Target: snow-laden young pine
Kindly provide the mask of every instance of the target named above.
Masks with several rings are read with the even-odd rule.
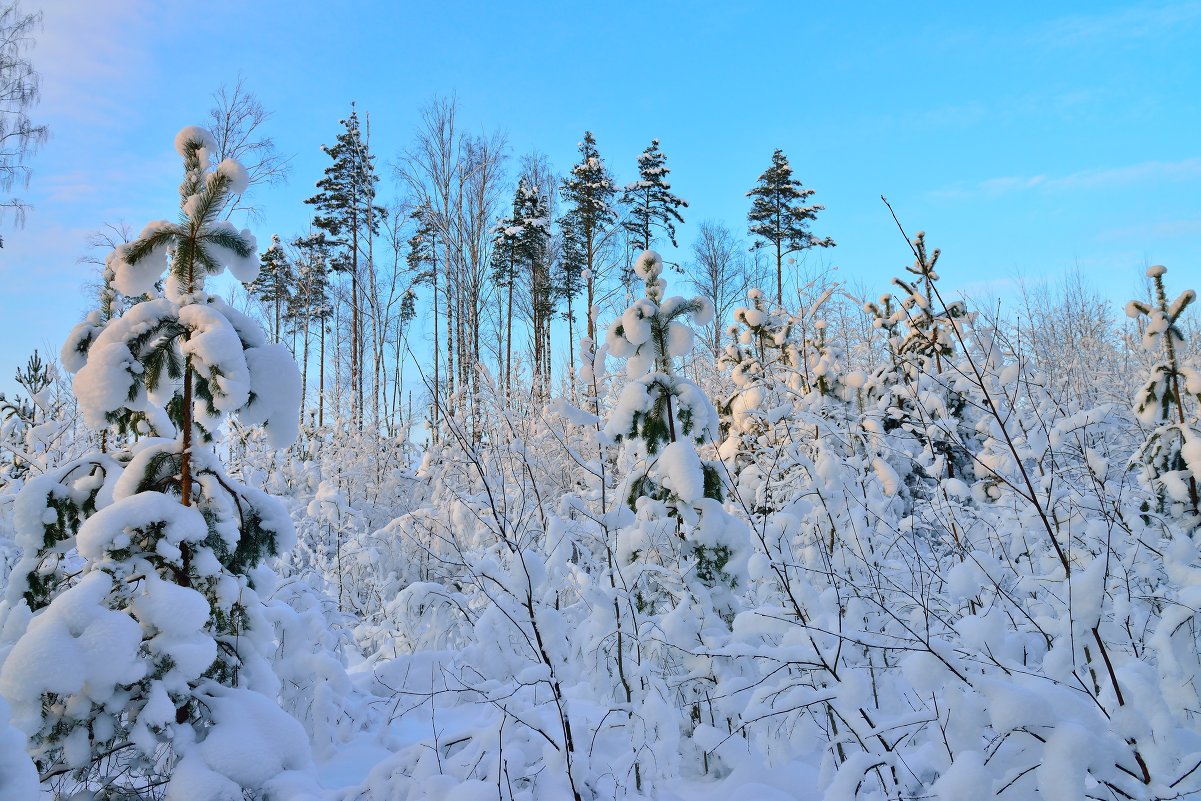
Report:
[[[609,354],[626,360],[626,379],[601,431],[619,446],[614,466],[620,479],[615,493],[635,514],[616,530],[612,557],[621,580],[622,598],[617,610],[628,607],[627,627],[635,634],[627,661],[637,668],[631,702],[649,742],[670,742],[696,753],[688,741],[701,718],[701,700],[714,681],[708,659],[667,647],[663,643],[720,643],[738,607],[738,596],[746,586],[750,536],[745,524],[723,506],[723,478],[718,462],[703,458],[699,448],[711,448],[718,435],[718,413],[704,391],[675,366],[690,353],[695,340],[694,326],[710,323],[714,309],[706,298],[667,297],[660,254],[645,250],[634,263],[635,272],[645,285],[645,293],[609,326],[604,346]],[[635,779],[641,779],[643,754],[639,750]],[[688,710],[687,718],[672,710]],[[663,639],[648,634],[660,630]]]
[[[51,361],[45,361],[36,348],[23,366],[16,371],[15,382],[25,390],[26,398],[16,394],[10,399],[0,392],[0,449],[7,457],[0,464],[0,484],[19,485],[27,476],[39,474],[65,458],[72,449],[72,412],[61,383],[57,366]]]
[[[15,523],[24,554],[5,592],[0,692],[12,707],[12,722],[26,734],[44,786],[64,794],[80,789],[101,798],[123,798],[143,787],[160,788],[171,801],[225,801],[281,786],[305,786],[311,761],[306,733],[274,700],[280,685],[269,661],[275,650],[272,627],[255,587],[270,582],[270,573],[254,574],[265,558],[290,546],[294,531],[285,509],[274,499],[227,476],[212,446],[229,414],[264,428],[276,448],[295,438],[300,377],[285,346],[268,344],[260,326],[205,290],[205,279],[229,269],[241,281],[253,281],[258,267],[254,238],[220,218],[229,197],[245,189],[246,171],[231,159],[212,167],[213,138],[202,128],[187,127],[175,139],[185,167],[179,222],[152,222],[137,239],[116,249],[108,262],[116,289],[133,300],[127,311],[109,319],[94,314],[74,329],[61,353],[85,418],[92,427],[138,434],[124,451],[94,454],[48,472],[27,484],[17,501]]]
[[[916,276],[916,280],[894,279],[893,284],[903,292],[897,297],[883,294],[878,303],[864,304],[876,328],[886,334],[887,360],[865,380],[864,395],[882,431],[917,469],[902,468],[908,493],[923,497],[931,491],[929,484],[950,479],[972,483],[977,466],[972,454],[980,446],[976,436],[971,377],[955,369],[954,358],[962,350],[960,330],[974,320],[962,302],[941,304],[937,291],[939,276],[935,269],[941,251],[927,251],[924,232],[918,232],[911,244],[916,262],[906,270]]]
[[[1142,341],[1143,347],[1161,356],[1135,400],[1136,413],[1141,421],[1153,430],[1135,459],[1142,468],[1142,478],[1156,495],[1155,510],[1191,536],[1201,527],[1201,366],[1189,362],[1182,351],[1185,340],[1180,324],[1181,316],[1196,298],[1194,290],[1186,290],[1169,304],[1163,278],[1167,268],[1155,265],[1146,271],[1155,291],[1154,304],[1133,300],[1127,305],[1127,314],[1134,318],[1146,318]]]
[[[816,414],[813,425],[827,425],[825,418],[847,414],[847,403],[863,380],[859,373],[844,369],[842,352],[828,337],[821,311],[836,289],[832,286],[818,291],[809,306],[792,313],[771,303],[758,288],[747,291],[748,304],[733,311],[734,324],[727,329],[730,341],[718,360],[719,367],[728,370],[732,387],[720,406],[723,438],[717,450],[729,471],[737,502],[758,513],[776,510],[797,490],[790,476],[804,467],[785,455],[799,427],[796,413]]]
[[[623,444],[617,467],[625,476],[621,491],[636,514],[637,523],[626,533],[618,554],[621,562],[666,566],[707,597],[711,593],[718,608],[730,609],[729,591],[743,580],[747,544],[745,529],[727,515],[722,505],[722,479],[717,466],[702,459],[696,448],[715,441],[718,435],[717,411],[699,386],[675,369],[674,362],[689,355],[696,337],[692,325],[704,325],[712,319],[713,308],[706,298],[665,297],[666,283],[662,277],[663,261],[657,252],[645,251],[636,260],[634,270],[645,283],[645,293],[610,325],[606,341],[610,355],[626,359],[627,380],[605,425],[604,432]],[[681,587],[668,591],[650,570],[634,583],[643,586],[645,604],[678,603]]]

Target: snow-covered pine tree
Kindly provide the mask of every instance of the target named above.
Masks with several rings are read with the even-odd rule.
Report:
[[[0,453],[7,462],[0,466],[0,484],[22,479],[32,471],[40,474],[62,455],[57,452],[68,428],[63,401],[56,389],[58,373],[55,365],[42,359],[36,348],[24,366],[16,371],[14,381],[25,390],[26,397],[15,396],[9,399],[0,391]]]
[[[718,433],[717,412],[700,387],[675,369],[674,360],[688,356],[696,339],[691,325],[706,325],[712,318],[713,308],[706,298],[664,297],[666,283],[661,276],[663,263],[658,253],[645,250],[634,263],[636,273],[645,283],[645,293],[610,326],[606,342],[610,354],[627,360],[627,382],[605,425],[605,433],[623,444],[618,466],[626,475],[621,491],[638,518],[618,549],[621,561],[668,564],[700,595],[714,594],[715,608],[729,610],[729,592],[741,577],[746,555],[746,530],[726,513],[722,505],[722,482],[717,466],[701,458],[697,447],[714,441]],[[675,588],[648,586],[661,583],[655,570],[644,571],[631,585],[642,583],[645,604],[660,605]]]
[[[908,280],[894,277],[893,284],[902,291],[897,296],[885,295],[864,307],[877,329],[885,332],[889,360],[867,379],[863,388],[870,415],[878,415],[882,431],[913,442],[918,450],[901,447],[896,453],[907,452],[915,470],[904,470],[912,490],[923,496],[933,484],[948,478],[972,483],[976,470],[972,454],[979,452],[979,438],[975,430],[978,408],[972,404],[973,381],[965,380],[972,371],[955,363],[966,339],[965,332],[974,317],[962,302],[943,303],[937,289],[939,249],[928,250],[921,230],[910,243],[916,260],[905,269],[917,278]]]
[[[491,258],[492,279],[505,292],[504,353],[502,367],[505,377],[503,383],[506,395],[510,392],[512,380],[512,346],[514,293],[519,275],[527,273],[533,343],[533,386],[544,391],[549,383],[550,356],[548,346],[550,320],[555,298],[547,258],[549,230],[545,199],[539,189],[522,177],[515,191],[511,215],[498,219],[493,229],[493,248]]]
[[[1135,410],[1140,420],[1152,429],[1132,461],[1141,467],[1141,478],[1156,497],[1156,513],[1164,516],[1169,523],[1166,530],[1180,530],[1192,538],[1201,526],[1201,366],[1185,361],[1183,350],[1185,340],[1180,318],[1197,296],[1193,290],[1186,290],[1169,304],[1163,277],[1168,270],[1158,265],[1148,269],[1147,274],[1154,288],[1154,303],[1132,300],[1125,309],[1131,318],[1146,317],[1142,343],[1148,351],[1160,350],[1161,357],[1135,399]]]
[[[816,191],[804,187],[800,181],[792,177],[792,168],[782,150],[776,149],[772,156],[772,165],[759,177],[757,185],[746,194],[752,198],[752,208],[748,215],[749,233],[758,239],[752,249],[767,247],[774,249],[777,283],[776,303],[783,305],[783,264],[786,256],[813,247],[829,247],[835,244],[829,237],[819,238],[809,231],[809,224],[825,206],[804,204]]]
[[[504,358],[501,366],[503,373],[503,385],[507,396],[511,387],[512,365],[513,299],[519,262],[518,258],[519,242],[521,232],[520,213],[524,181],[520,181],[514,197],[511,215],[499,218],[493,228],[492,249],[490,264],[492,282],[505,294]],[[410,253],[417,252],[415,247]]]
[[[677,246],[674,222],[685,222],[678,209],[688,207],[688,203],[671,192],[671,185],[665,180],[670,171],[665,165],[665,156],[659,148],[659,139],[653,139],[650,145],[638,156],[639,179],[625,186],[620,203],[629,208],[629,219],[622,223],[623,227],[631,233],[631,245],[640,250],[647,250],[653,245],[655,227],[661,229],[673,246]]]
[[[822,310],[835,291],[830,286],[796,315],[769,301],[759,289],[748,290],[748,305],[733,310],[734,324],[727,329],[731,342],[719,358],[719,365],[730,370],[732,390],[720,407],[723,438],[718,451],[733,479],[738,495],[750,513],[763,514],[791,502],[797,489],[792,477],[803,468],[799,462],[787,454],[793,447],[816,436],[813,427],[836,413],[845,418],[849,411],[847,400],[854,392],[847,388],[840,351],[827,335]]]
[[[414,285],[427,283],[432,279],[434,251],[435,226],[431,218],[432,212],[428,204],[421,204],[409,214],[414,224],[414,231],[408,242],[408,252],[406,256],[406,262],[410,272],[415,276]]]
[[[280,342],[282,320],[285,312],[293,301],[296,279],[293,266],[278,235],[273,235],[271,245],[261,254],[259,274],[254,281],[246,285],[247,291],[262,302],[273,314],[273,327],[271,332],[274,342]]]
[[[673,760],[701,720],[701,704],[708,689],[715,684],[712,661],[703,656],[687,657],[644,633],[661,629],[667,642],[700,644],[725,639],[738,608],[738,594],[746,584],[751,535],[744,523],[725,510],[720,464],[702,457],[699,449],[715,441],[718,433],[718,413],[702,389],[676,368],[676,360],[687,358],[695,342],[694,327],[711,323],[714,308],[706,298],[665,297],[662,257],[654,251],[645,251],[633,262],[636,275],[645,282],[645,292],[609,328],[604,346],[613,356],[626,359],[626,381],[602,431],[620,447],[615,466],[622,479],[616,491],[635,515],[616,532],[612,548],[619,580],[618,624],[632,635],[625,664],[618,666],[626,694],[632,697],[635,786],[643,787],[642,754],[650,743],[669,742]]]
[[[324,232],[318,232],[293,239],[293,246],[299,254],[297,267],[296,288],[289,310],[289,316],[301,324],[303,337],[301,414],[307,407],[308,369],[312,325],[316,324],[318,331],[318,407],[317,422],[318,428],[324,426],[325,362],[325,336],[328,322],[333,314],[333,297],[329,279],[331,258],[330,254],[331,246]]]
[[[18,497],[16,523],[24,557],[8,586],[2,613],[6,635],[16,635],[0,670],[0,693],[11,703],[14,723],[26,733],[44,785],[66,796],[79,789],[97,799],[142,798],[146,789],[201,801],[257,796],[283,773],[307,769],[311,762],[303,730],[274,701],[278,684],[267,660],[275,645],[254,585],[270,572],[256,572],[264,558],[288,546],[293,535],[287,512],[275,499],[226,475],[211,445],[228,414],[247,424],[262,424],[273,446],[282,447],[295,438],[300,387],[296,367],[284,345],[269,344],[260,326],[205,290],[205,278],[228,270],[241,282],[253,281],[258,267],[253,236],[220,218],[224,205],[247,181],[243,167],[230,159],[212,168],[213,137],[200,127],[187,127],[175,139],[185,167],[179,222],[154,221],[134,242],[119,246],[112,260],[116,284],[126,296],[144,298],[107,323],[91,318],[74,328],[62,352],[86,421],[98,429],[120,420],[145,436],[120,454],[94,454],[39,477]]]
[[[612,206],[612,200],[617,188],[599,154],[593,133],[588,131],[579,145],[580,162],[572,167],[571,174],[562,181],[560,194],[568,209],[564,215],[572,229],[577,245],[572,252],[580,262],[584,278],[588,318],[587,335],[590,340],[596,340],[595,324],[592,311],[595,300],[595,285],[599,253],[610,227],[616,219],[616,213]]]
[[[433,374],[428,420],[431,424],[431,436],[435,442],[440,434],[438,423],[441,415],[439,328],[437,322],[439,311],[439,270],[437,258],[437,249],[439,225],[434,212],[428,202],[422,202],[410,213],[414,224],[414,231],[408,243],[407,266],[414,276],[413,287],[429,284],[433,291],[432,306],[434,317],[433,333],[434,345]]]
[[[516,248],[518,261],[528,270],[533,338],[533,386],[537,396],[544,398],[550,393],[552,360],[551,347],[551,325],[557,297],[549,259],[550,222],[547,199],[540,188],[522,180],[518,198],[517,213],[520,231],[517,236]]]
[[[763,450],[772,441],[769,432],[773,425],[765,412],[781,405],[781,395],[787,384],[786,345],[791,335],[792,323],[782,308],[769,303],[761,290],[755,288],[747,292],[748,305],[733,310],[734,323],[727,330],[730,340],[719,360],[719,366],[729,370],[733,390],[719,405],[722,439],[718,451],[746,504],[753,510],[763,511],[768,508],[767,495],[772,488],[759,463],[772,464],[771,458],[763,458]]]
[[[585,286],[586,266],[586,253],[577,222],[573,216],[561,216],[558,221],[560,235],[559,240],[558,258],[554,260],[556,269],[554,279],[558,297],[566,303],[562,315],[568,326],[568,339],[569,373],[574,379],[576,372],[576,342],[575,329],[576,315],[575,300]],[[580,355],[582,361],[585,357],[581,346]]]

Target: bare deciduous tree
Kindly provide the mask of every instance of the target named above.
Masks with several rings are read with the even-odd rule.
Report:
[[[441,338],[439,328],[440,307],[444,302],[449,313],[447,278],[451,261],[451,232],[449,223],[454,207],[453,189],[460,166],[462,137],[457,127],[457,103],[453,97],[433,99],[421,112],[421,126],[412,145],[405,151],[395,169],[397,179],[406,186],[422,207],[427,208],[426,223],[431,230],[432,246],[431,281],[432,285],[433,343],[432,419],[436,429],[442,414]],[[451,323],[448,317],[447,334],[451,334]],[[451,368],[449,363],[445,375],[449,379]]]
[[[99,273],[99,280],[95,282],[89,281],[84,289],[95,298],[103,319],[107,321],[120,312],[118,295],[111,285],[112,276],[106,270],[106,258],[118,246],[132,241],[135,237],[134,231],[128,223],[121,221],[117,223],[106,223],[99,229],[88,236],[87,243],[92,250],[89,254],[79,258],[77,262],[97,266]]]
[[[479,338],[490,249],[490,234],[502,195],[503,168],[508,146],[502,134],[466,135],[457,124],[457,101],[452,98],[436,98],[422,110],[420,127],[412,145],[405,150],[394,169],[397,179],[407,188],[416,205],[428,209],[425,222],[432,234],[432,266],[434,361],[432,391],[433,419],[436,425],[443,413],[443,401],[454,403],[456,384],[463,389],[468,381],[474,381],[481,350]],[[445,315],[445,365],[441,364],[442,336],[439,332],[439,310]]]
[[[213,95],[214,106],[210,110],[211,131],[217,143],[217,161],[232,158],[241,162],[249,175],[248,190],[233,199],[226,211],[227,218],[239,210],[254,218],[259,217],[259,209],[249,201],[247,197],[256,185],[277,185],[287,182],[291,158],[278,153],[273,139],[264,133],[264,127],[273,114],[266,110],[255,94],[247,89],[244,78],[240,78],[232,88],[222,84]]]
[[[39,77],[26,54],[33,41],[32,32],[42,24],[41,12],[24,13],[15,1],[0,5],[0,191],[6,194],[15,186],[27,187],[32,172],[25,162],[28,156],[48,138],[47,126],[34,124],[27,112],[38,101]],[[18,225],[23,222],[28,205],[17,197],[0,197],[0,222],[6,212],[11,210]]]
[[[741,302],[745,301],[749,289],[758,285],[765,277],[758,260],[747,254],[747,249],[724,224],[711,220],[700,222],[697,236],[692,245],[693,255],[692,282],[698,292],[712,303],[715,311],[713,322],[704,327],[705,341],[716,358],[721,348],[721,334],[732,310]]]

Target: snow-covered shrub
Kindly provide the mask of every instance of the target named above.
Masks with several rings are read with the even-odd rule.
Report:
[[[355,732],[353,714],[362,715],[362,710],[354,705],[356,700],[347,671],[347,653],[355,648],[350,640],[346,616],[338,611],[336,601],[328,593],[319,572],[311,571],[280,579],[267,600],[265,615],[273,626],[276,649],[272,662],[280,683],[279,696],[281,707],[304,726],[316,758],[330,758]],[[259,574],[260,579],[274,580],[273,576]]]
[[[922,290],[910,284],[900,305],[884,300],[874,311],[891,336],[891,361],[868,381],[864,413],[846,418],[818,414],[803,400],[782,415],[788,448],[774,450],[780,462],[801,466],[785,490],[794,500],[751,524],[763,552],[751,557],[752,605],[736,618],[732,639],[742,671],[715,671],[721,682],[714,692],[732,718],[728,728],[774,760],[789,759],[823,765],[820,781],[825,798],[892,798],[931,793],[940,798],[1176,797],[1196,788],[1196,689],[1186,679],[1199,665],[1191,593],[1198,567],[1194,549],[1181,546],[1181,517],[1146,515],[1145,497],[1120,468],[1130,456],[1122,416],[1109,408],[1065,408],[1024,365],[1005,361],[997,330],[942,299],[931,275]],[[745,760],[748,753],[736,738],[710,731],[705,735],[718,758]],[[917,241],[918,266],[932,265]],[[1177,309],[1163,302],[1163,319]]]

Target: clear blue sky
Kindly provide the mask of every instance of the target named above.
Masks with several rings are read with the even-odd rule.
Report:
[[[290,184],[262,195],[267,219],[253,227],[261,243],[302,230],[308,209],[302,204],[327,161],[318,146],[333,140],[352,99],[370,114],[386,200],[396,196],[387,165],[410,139],[420,106],[435,95],[456,93],[469,128],[506,130],[515,156],[539,148],[561,172],[572,163],[582,131],[591,129],[618,180],[630,180],[635,156],[654,136],[662,140],[677,191],[690,201],[688,221],[715,218],[744,231],[748,189],[779,146],[826,209],[814,230],[839,242],[823,255],[844,277],[884,289],[910,258],[878,196],[888,195],[911,230],[921,229],[945,252],[939,270],[953,289],[1003,295],[1019,277],[1053,279],[1076,266],[1115,299],[1132,292],[1145,263],[1166,263],[1173,287],[1201,282],[1201,2],[1089,3],[579,3],[225,2],[191,5],[134,0],[94,3],[44,2],[45,28],[32,56],[43,77],[43,101],[35,116],[49,125],[53,138],[33,160],[34,180],[25,197],[35,205],[24,230],[6,230],[0,257],[0,306],[7,333],[0,341],[0,388],[11,388],[11,371],[34,346],[55,350],[83,309],[85,236],[105,222],[126,221],[135,228],[175,213],[180,168],[171,141],[180,126],[204,120],[213,89],[242,75],[274,115],[270,132],[293,161]],[[683,226],[680,244],[690,243],[695,226]]]

